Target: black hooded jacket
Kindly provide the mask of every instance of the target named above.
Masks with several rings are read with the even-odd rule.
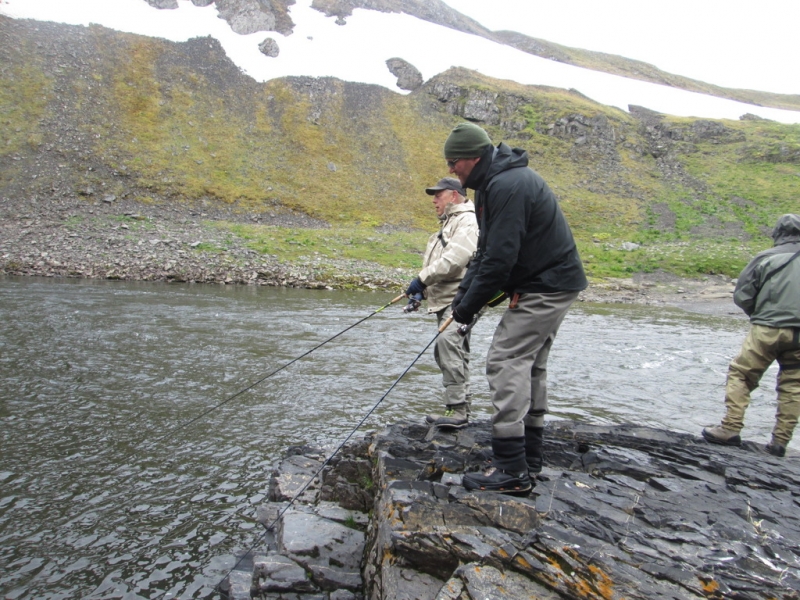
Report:
[[[553,193],[541,176],[528,167],[528,157],[524,150],[501,143],[497,148],[489,147],[474,168],[466,182],[467,187],[475,190],[476,215],[480,229],[477,251],[460,286],[466,292],[460,304],[467,313],[475,314],[500,290],[510,293],[551,293],[584,290],[588,284],[572,233]]]

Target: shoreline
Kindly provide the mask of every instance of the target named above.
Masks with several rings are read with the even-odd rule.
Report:
[[[179,205],[146,205],[108,195],[100,203],[81,200],[32,200],[12,202],[9,198],[0,198],[0,275],[188,283],[259,285],[316,289],[390,290],[401,291],[416,274],[415,270],[386,267],[365,261],[313,257],[293,263],[284,263],[273,255],[262,255],[248,248],[243,240],[208,225],[212,221],[236,221],[288,227],[320,228],[326,225],[302,215],[275,212],[253,215],[238,214],[231,210]],[[720,315],[742,315],[732,301],[733,282],[726,276],[708,276],[698,279],[682,278],[665,273],[634,274],[630,279],[605,279],[592,281],[579,298],[580,302],[676,307],[693,312]]]

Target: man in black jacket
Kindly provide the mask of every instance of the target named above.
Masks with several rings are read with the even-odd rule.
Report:
[[[464,187],[474,189],[479,233],[478,248],[453,302],[453,317],[458,323],[470,324],[483,306],[501,289],[512,299],[498,325],[488,352],[486,371],[493,402],[491,466],[482,474],[470,473],[463,475],[466,489],[483,489],[509,493],[524,492],[531,489],[530,474],[541,471],[544,416],[547,411],[546,364],[553,341],[568,309],[588,284],[572,233],[553,193],[541,177],[528,167],[527,152],[502,143],[495,148],[484,129],[470,123],[462,123],[453,129],[444,146],[444,154],[451,173],[456,175]]]

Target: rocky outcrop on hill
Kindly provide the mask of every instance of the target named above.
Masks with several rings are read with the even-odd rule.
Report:
[[[294,27],[294,23],[289,16],[288,7],[294,4],[296,0],[215,0],[219,16],[227,21],[234,32],[245,35],[261,31],[276,31],[285,35],[291,34]]]
[[[529,497],[504,496],[489,492],[467,492],[459,485],[461,472],[478,469],[490,439],[489,423],[476,423],[456,433],[440,432],[410,421],[391,425],[348,448],[322,472],[321,482],[284,512],[275,540],[251,572],[233,572],[230,598],[264,597],[268,590],[299,594],[314,589],[338,598],[461,600],[539,598],[637,599],[670,598],[800,599],[798,565],[800,464],[795,455],[779,460],[749,441],[739,448],[713,446],[694,436],[630,425],[595,426],[567,421],[550,422],[546,430],[546,463]],[[273,504],[263,508],[263,515],[275,516],[322,467],[324,452],[307,448],[288,457],[273,476]],[[359,512],[368,496],[353,497],[360,484],[374,492],[374,503],[364,535],[340,530],[341,521],[360,533],[364,516]],[[360,562],[362,587],[355,587],[352,558],[342,559],[344,546],[365,551]],[[274,573],[291,573],[294,587],[287,586],[288,576],[276,584]],[[330,506],[331,502],[348,504],[351,514]]]
[[[394,57],[386,61],[387,66],[392,74],[397,77],[397,87],[404,90],[414,91],[420,88],[423,82],[423,78],[418,69],[406,61],[400,58]]]
[[[234,32],[245,35],[262,31],[276,31],[285,35],[290,35],[295,25],[289,16],[288,7],[294,4],[296,0],[191,0],[194,5],[204,7],[216,2],[219,17],[227,21]],[[144,0],[153,7],[161,9],[178,9],[178,0]]]
[[[490,37],[490,31],[476,21],[462,14],[440,0],[313,0],[312,7],[329,16],[336,16],[343,25],[346,21],[346,17],[351,16],[354,9],[360,8],[392,13],[404,13],[436,24],[445,26],[460,31]]]

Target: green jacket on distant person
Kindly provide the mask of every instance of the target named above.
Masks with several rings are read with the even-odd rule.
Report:
[[[750,323],[776,328],[800,328],[800,256],[795,256],[800,250],[800,215],[787,214],[780,217],[772,233],[774,247],[757,254],[744,269],[738,279],[734,294],[734,301],[750,318]]]

